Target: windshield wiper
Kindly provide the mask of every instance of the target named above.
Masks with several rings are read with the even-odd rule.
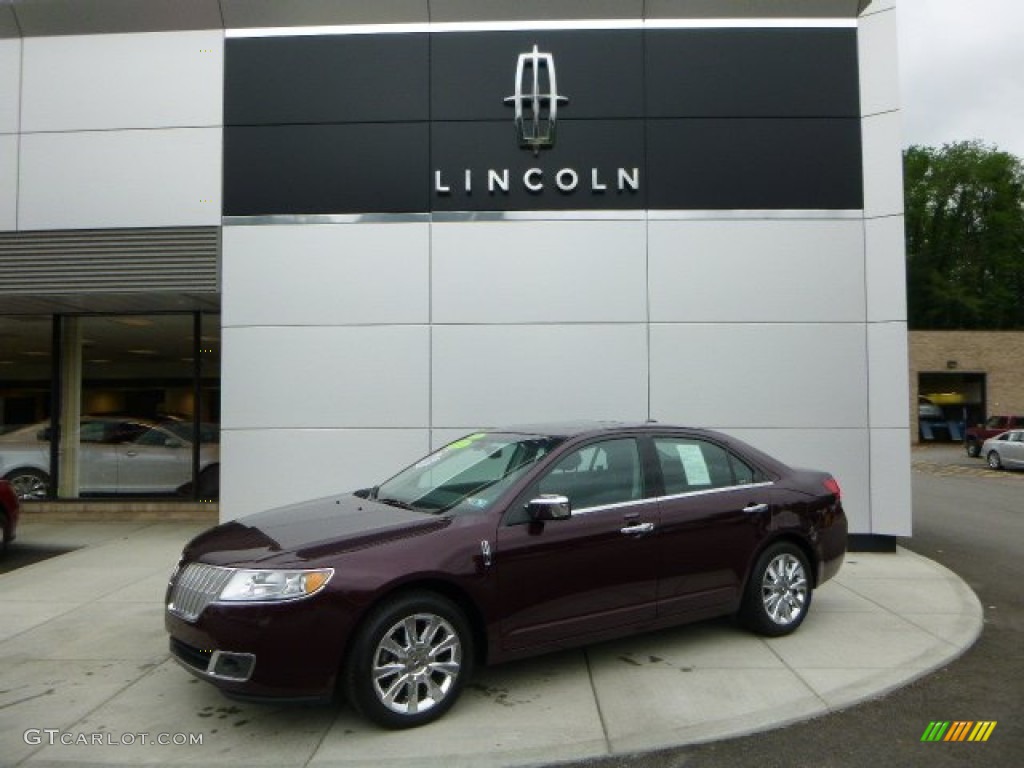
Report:
[[[376,498],[375,501],[395,507],[408,510],[416,511],[416,507],[409,503],[398,499],[390,498]]]

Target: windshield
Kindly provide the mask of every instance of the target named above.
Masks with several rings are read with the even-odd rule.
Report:
[[[458,508],[462,511],[486,509],[531,466],[562,441],[553,437],[497,433],[475,433],[449,444],[421,460],[381,485],[374,496],[385,503],[437,512]]]

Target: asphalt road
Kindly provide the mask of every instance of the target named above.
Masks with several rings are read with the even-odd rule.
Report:
[[[985,609],[985,627],[979,640],[963,657],[944,668],[881,699],[790,727],[732,740],[644,755],[589,761],[578,765],[590,768],[734,768],[741,765],[762,768],[840,768],[870,766],[1024,766],[1024,482],[1024,472],[994,473],[985,470],[980,460],[963,459],[958,451],[929,451],[924,462],[916,451],[913,478],[915,535],[900,544],[951,568],[975,590]],[[994,720],[998,723],[987,743],[921,743],[921,737],[932,720]]]

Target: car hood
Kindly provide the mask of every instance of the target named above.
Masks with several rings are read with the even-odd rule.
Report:
[[[184,556],[187,561],[196,560],[215,565],[266,567],[290,565],[309,565],[335,554],[375,545],[394,539],[427,533],[450,524],[448,518],[394,507],[349,494],[320,499],[261,512],[218,525],[197,536],[185,547]]]

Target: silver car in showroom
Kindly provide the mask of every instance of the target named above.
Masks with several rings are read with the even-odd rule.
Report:
[[[81,422],[78,438],[80,455],[78,469],[78,490],[80,495],[158,495],[190,493],[192,487],[194,426],[189,422],[175,421],[159,422],[127,417],[84,417]],[[49,497],[52,483],[50,438],[51,430],[47,421],[19,428],[0,436],[0,477],[9,481],[18,497],[23,500],[39,500]],[[209,496],[219,485],[219,448],[216,432],[203,426],[200,433],[199,491],[201,496]]]

